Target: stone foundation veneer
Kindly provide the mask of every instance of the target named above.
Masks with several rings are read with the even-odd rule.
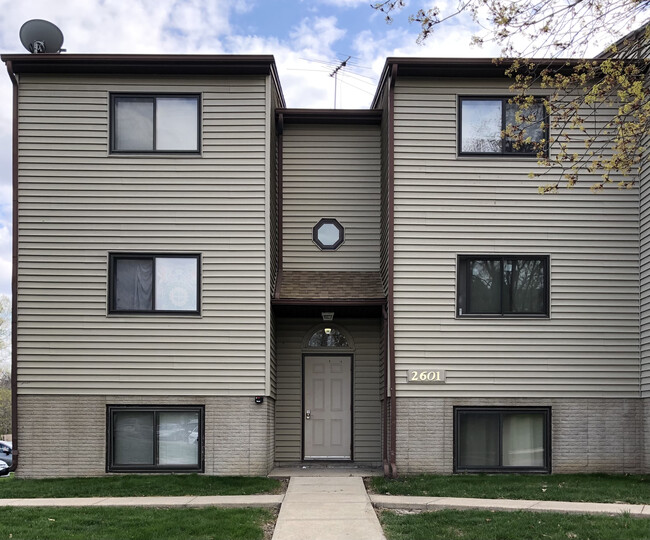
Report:
[[[137,397],[125,396],[49,396],[18,395],[19,458],[17,476],[24,477],[69,476],[91,476],[106,475],[106,405],[205,405],[205,475],[267,475],[273,463],[274,433],[273,423],[274,401],[266,396],[263,404],[254,404],[254,397],[170,397],[148,396]]]
[[[562,398],[542,399],[509,398],[505,399],[421,398],[397,398],[397,437],[396,452],[397,470],[400,475],[427,472],[450,475],[453,471],[454,418],[453,411],[454,406],[486,406],[495,407],[536,406],[551,407],[552,455],[552,473],[590,473],[597,472],[620,473],[641,473],[649,470],[650,460],[649,450],[650,440],[650,399],[566,399]]]

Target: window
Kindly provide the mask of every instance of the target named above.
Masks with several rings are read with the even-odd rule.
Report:
[[[460,97],[460,106],[459,154],[474,155],[492,154],[507,155],[536,156],[541,148],[545,152],[548,139],[548,123],[545,108],[541,102],[536,102],[525,109],[514,103],[509,103],[509,98],[501,97]],[[505,130],[512,130],[512,136],[502,136]]]
[[[204,409],[200,406],[184,407],[108,406],[108,436],[107,471],[190,471],[203,472],[203,445]]]
[[[128,153],[180,152],[199,153],[199,95],[143,95],[111,95],[112,127],[111,152]]]
[[[511,472],[515,471],[550,472],[550,408],[475,408],[455,407],[454,412],[454,472],[497,471]]]
[[[511,256],[474,255],[458,257],[458,316],[548,317],[549,295],[548,278],[549,260],[547,256]]]
[[[350,346],[346,337],[341,331],[335,328],[326,327],[318,330],[312,334],[307,345],[309,347],[338,347],[349,348]]]
[[[313,227],[313,240],[321,250],[335,250],[344,242],[344,228],[336,219],[328,218],[323,218]]]
[[[109,313],[199,314],[199,255],[153,254],[130,254],[111,254],[109,258]]]

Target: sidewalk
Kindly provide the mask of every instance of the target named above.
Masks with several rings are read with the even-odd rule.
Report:
[[[198,507],[213,506],[227,508],[260,507],[267,508],[279,508],[285,495],[236,495],[234,496],[165,496],[149,497],[145,496],[139,497],[94,497],[72,498],[41,498],[19,499],[0,499],[0,507],[14,506],[33,507],[73,507],[96,506],[129,506],[152,507]]]
[[[441,497],[402,496],[381,495],[369,495],[374,507],[384,509],[431,511],[445,509],[478,509],[504,511],[522,510],[529,511],[611,515],[619,515],[623,513],[628,513],[632,516],[650,518],[650,505],[640,505],[621,503],[596,503],[528,500],[492,499]]]
[[[320,540],[385,540],[381,526],[367,494],[361,477],[291,477],[273,534],[273,540],[304,540],[308,538],[316,538]]]

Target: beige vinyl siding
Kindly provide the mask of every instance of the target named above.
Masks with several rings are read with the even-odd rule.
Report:
[[[348,125],[285,125],[283,137],[283,264],[285,270],[347,270],[366,271],[379,270],[380,218],[380,126]],[[335,251],[321,251],[312,240],[312,230],[321,218],[336,218],[345,229],[345,242]]]
[[[18,390],[20,394],[242,395],[265,394],[267,380],[268,280],[267,226],[268,141],[267,86],[264,76],[174,78],[170,77],[41,76],[22,75],[19,83],[19,145]],[[201,316],[107,316],[107,265],[109,252],[201,253]],[[202,96],[202,155],[109,156],[109,92],[197,92]]]
[[[640,269],[641,273],[640,286],[641,348],[641,397],[650,397],[650,184],[650,163],[648,163],[648,150],[642,163],[642,168],[638,183],[640,190]],[[644,146],[648,148],[650,137],[646,137]]]
[[[377,463],[381,462],[381,414],[380,401],[381,393],[380,376],[382,368],[380,353],[380,319],[365,320],[359,319],[336,320],[337,325],[347,331],[354,341],[355,350],[350,353],[346,351],[340,354],[353,354],[353,449],[354,461],[360,462]],[[337,353],[334,349],[314,349],[307,351],[302,349],[303,342],[310,330],[320,323],[317,319],[296,319],[276,318],[278,369],[275,433],[276,440],[275,453],[278,462],[291,462],[300,461],[302,457],[302,354]]]
[[[508,80],[399,78],[396,85],[395,142],[395,332],[398,396],[493,397],[634,397],[639,395],[639,343],[638,192],[613,190],[597,195],[588,192],[593,179],[581,178],[581,187],[552,196],[539,196],[537,190],[540,180],[529,180],[528,173],[537,167],[534,159],[508,157],[458,158],[456,154],[457,95],[507,94]],[[550,256],[550,319],[456,319],[456,256],[465,254],[534,254]],[[406,367],[446,369],[447,384],[429,385],[406,384]]]

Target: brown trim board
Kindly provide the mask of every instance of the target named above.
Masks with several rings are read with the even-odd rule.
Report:
[[[388,100],[388,168],[388,216],[389,220],[388,227],[388,293],[387,297],[388,317],[388,329],[390,385],[390,424],[389,428],[390,438],[390,454],[389,458],[390,474],[393,478],[397,477],[396,456],[396,393],[395,370],[395,343],[394,320],[394,190],[394,112],[395,94],[394,90],[399,65],[393,63],[388,84],[389,91]]]

